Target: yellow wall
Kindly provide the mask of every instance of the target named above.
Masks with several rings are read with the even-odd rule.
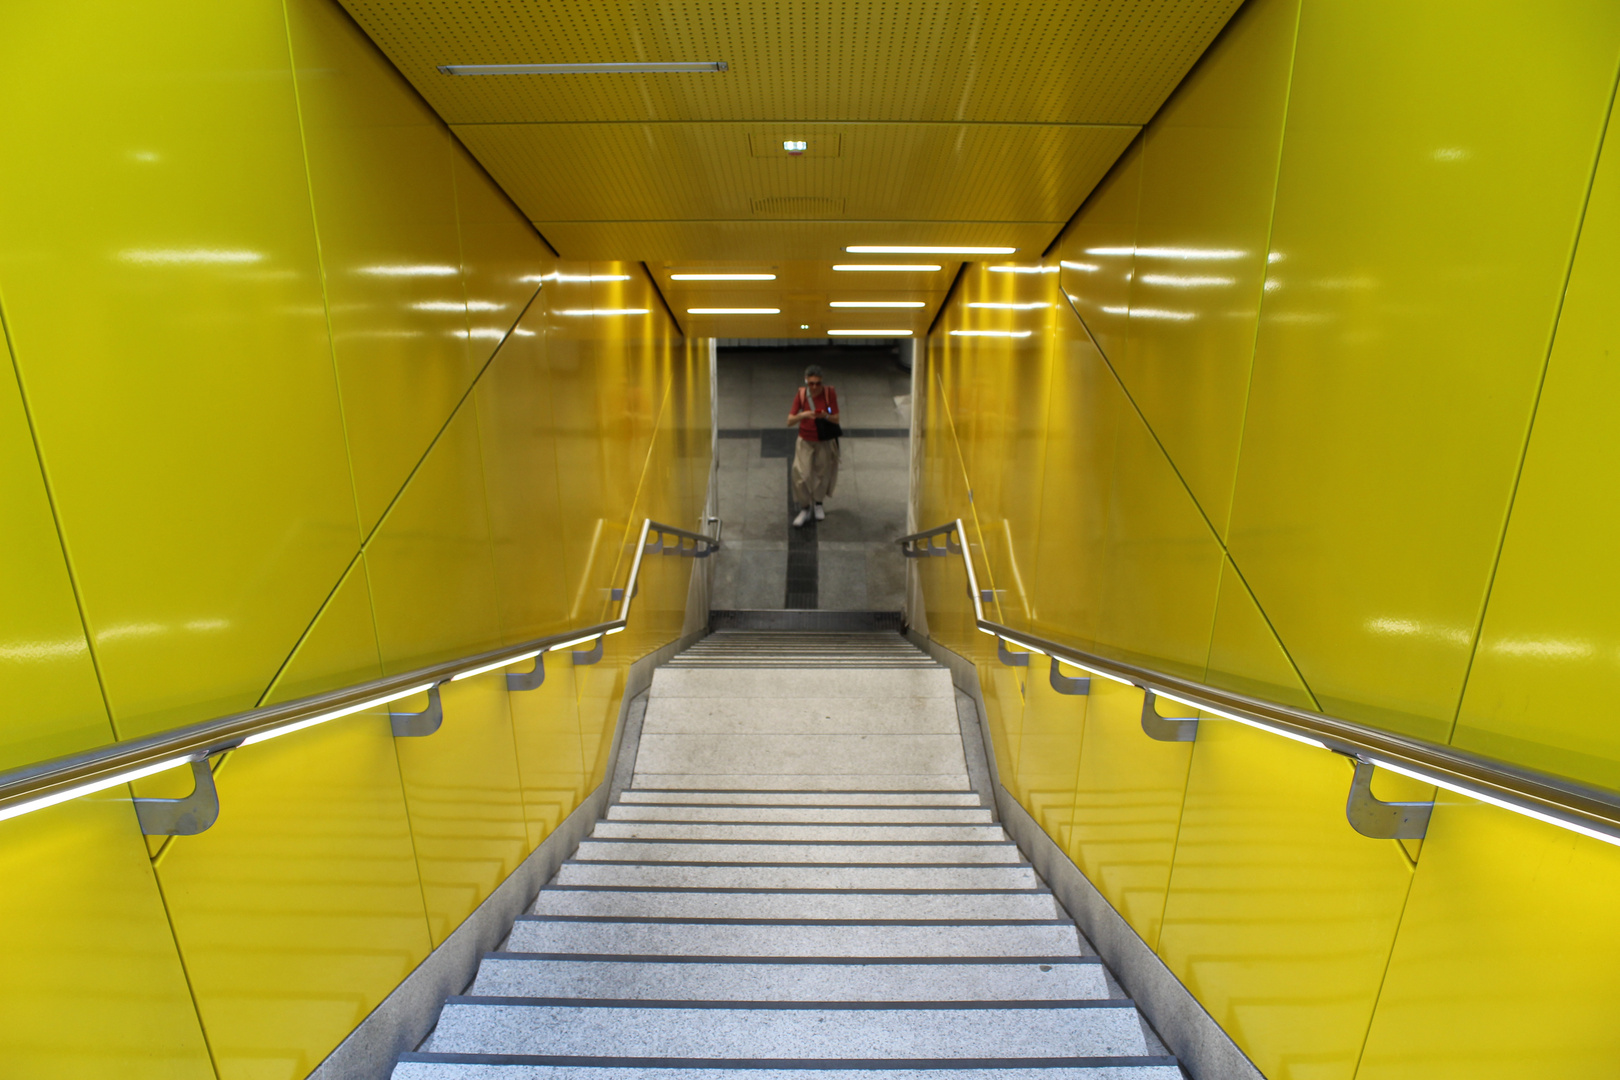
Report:
[[[155,9],[91,1],[0,12],[7,64],[0,66],[0,309],[13,377],[0,383],[0,769],[604,619],[644,516],[695,527],[706,495],[710,442],[708,353],[680,335],[639,264],[563,264],[337,5],[326,0],[173,1]],[[393,740],[383,715],[358,715],[229,754],[215,765],[224,809],[214,829],[161,845],[143,840],[124,790],[0,823],[0,920],[10,942],[0,978],[0,1055],[7,1077],[302,1078],[600,782],[629,662],[680,634],[691,561],[651,562],[629,631],[610,640],[602,663],[578,669],[554,657],[541,690],[508,695],[499,671],[445,688],[446,723],[431,739]],[[146,794],[179,794],[188,781],[171,773],[141,783]],[[642,316],[568,314],[602,306],[646,309]]]
[[[1594,2],[1491,6],[1322,0],[1250,0],[1045,256],[1017,274],[970,266],[928,344],[920,396],[924,429],[920,524],[963,517],[994,619],[1109,655],[1619,788],[1620,744],[1606,707],[1620,692],[1620,609],[1613,586],[1620,470],[1609,444],[1620,333],[1620,160],[1606,130],[1620,57],[1620,9]],[[1152,742],[1139,731],[1141,692],[1096,679],[1090,699],[1054,694],[1041,657],[1028,670],[999,665],[991,638],[974,632],[955,560],[919,562],[931,634],[978,663],[1002,780],[1272,1080],[1607,1077],[1620,1053],[1620,938],[1603,908],[1620,882],[1620,849],[1443,793],[1426,840],[1407,844],[1359,837],[1343,819],[1349,768],[1342,758],[1209,717],[1192,745]],[[1382,797],[1429,798],[1432,790],[1380,775]]]

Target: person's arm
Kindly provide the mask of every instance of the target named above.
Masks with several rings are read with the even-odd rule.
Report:
[[[799,411],[798,408],[800,401],[800,394],[796,393],[791,409],[795,410],[790,413],[785,426],[791,427],[796,425],[805,418],[814,416],[814,411]]]

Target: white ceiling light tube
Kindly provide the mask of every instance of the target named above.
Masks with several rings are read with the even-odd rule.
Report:
[[[941,270],[942,266],[938,264],[834,264],[832,269],[837,272],[936,272]]]
[[[825,332],[830,336],[865,337],[904,337],[913,335],[913,331],[908,329],[830,329]]]
[[[1048,308],[1049,304],[1045,302],[1013,303],[993,302],[984,302],[969,302],[967,306],[971,308],[1006,310],[1036,310]]]
[[[913,309],[926,307],[926,303],[922,301],[830,301],[828,307],[842,309],[889,309],[906,308]]]
[[[631,315],[644,315],[649,313],[649,309],[641,308],[605,308],[601,309],[562,309],[559,314],[571,316],[608,316]]]
[[[854,254],[946,254],[1009,255],[1017,252],[1017,247],[995,246],[910,245],[859,245],[846,247],[844,251]]]
[[[997,330],[951,330],[950,336],[1023,338],[1031,336],[1032,331],[1028,330],[1017,331]]]
[[[780,314],[781,308],[747,307],[707,307],[703,308],[686,308],[687,314],[710,314],[759,315]]]
[[[552,274],[542,275],[530,275],[518,279],[525,283],[542,283],[549,280],[560,282],[580,283],[587,282],[626,281],[631,280],[630,275],[621,274],[581,275],[571,275],[558,272]]]
[[[669,273],[670,280],[681,281],[762,281],[776,280],[777,275],[773,273],[706,273],[691,272],[687,273]]]
[[[1042,274],[1059,272],[1060,266],[1019,267],[1013,266],[994,266],[986,268],[991,272],[1021,274]]]
[[[439,65],[436,69],[443,74],[457,76],[598,73],[716,73],[728,71],[728,64],[724,61],[678,61],[668,62],[653,61],[647,62],[497,64],[461,64]]]

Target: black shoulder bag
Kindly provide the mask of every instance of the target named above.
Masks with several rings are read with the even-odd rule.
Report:
[[[839,423],[828,419],[824,419],[817,414],[814,423],[819,441],[828,442],[838,440],[842,434],[842,429]],[[803,391],[807,408],[814,409],[813,400],[808,391]]]

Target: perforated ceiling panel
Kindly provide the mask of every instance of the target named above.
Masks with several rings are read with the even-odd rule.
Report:
[[[612,0],[344,0],[347,8],[440,113],[452,123],[643,120],[913,120],[1143,124],[1238,6],[1237,0]],[[445,76],[435,70],[443,64],[603,62],[718,60],[731,65],[725,74]]]
[[[567,259],[766,261],[825,273],[851,244],[1006,245],[1027,259],[1045,247],[1238,6],[1235,0],[340,0]],[[724,73],[445,76],[439,64],[726,61]],[[689,331],[732,336],[797,335],[834,292],[802,287],[779,296],[782,326],[737,328],[686,321]],[[858,273],[834,284],[842,296],[897,287]],[[926,324],[944,286],[924,288],[927,304],[903,325]],[[784,141],[807,143],[802,156],[786,153]]]

